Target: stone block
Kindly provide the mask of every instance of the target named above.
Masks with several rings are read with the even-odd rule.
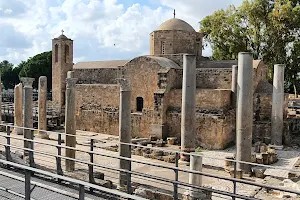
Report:
[[[169,137],[168,136],[167,141],[169,145],[173,145],[177,143],[177,137]]]
[[[269,165],[269,154],[267,153],[263,153],[261,154],[262,156],[264,166],[265,165]]]
[[[168,135],[168,125],[154,124],[151,125],[151,130],[150,137],[156,137],[157,139],[161,139],[166,140]]]
[[[242,170],[238,169],[236,169],[236,178],[238,179],[242,179],[243,178],[243,174]],[[231,178],[234,178],[234,168],[230,168],[230,174]]]
[[[259,178],[263,178],[261,179],[265,178],[264,171],[265,173],[266,169],[261,167],[254,167],[253,166],[252,171],[255,176],[255,177]]]
[[[224,166],[227,167],[232,166],[233,165],[233,161],[231,161],[235,159],[234,158],[230,156],[224,158],[229,160],[225,160],[224,162]]]

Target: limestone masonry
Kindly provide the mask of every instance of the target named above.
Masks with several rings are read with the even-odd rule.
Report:
[[[130,80],[131,92],[131,137],[148,137],[152,136],[159,138],[176,137],[180,140],[181,130],[182,82],[183,78],[183,54],[191,54],[196,56],[196,101],[195,140],[196,146],[212,149],[223,149],[235,141],[235,121],[236,117],[235,94],[232,90],[232,66],[238,64],[236,60],[222,61],[208,61],[202,55],[202,34],[194,30],[192,26],[182,20],[174,18],[165,22],[150,34],[150,55],[142,56],[127,60],[98,61],[73,63],[73,41],[64,35],[52,40],[53,44],[53,58],[52,75],[53,101],[59,108],[64,108],[67,72],[72,71],[77,79],[76,90],[76,123],[77,129],[115,135],[119,134],[119,123],[120,89],[117,79],[124,78]],[[267,67],[261,60],[253,60],[253,111],[255,119],[253,125],[253,137],[262,138],[271,136],[272,90],[272,85],[267,82]],[[287,98],[283,103],[287,104]]]

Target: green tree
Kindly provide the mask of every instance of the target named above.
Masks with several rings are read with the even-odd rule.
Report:
[[[40,76],[46,76],[47,78],[48,89],[52,89],[52,51],[48,51],[50,52],[45,52],[28,59],[26,62],[19,64],[23,66],[20,72],[19,76],[22,77],[30,77],[35,78],[35,83],[34,81],[33,87],[36,88],[38,87],[38,80]]]
[[[298,75],[300,71],[299,61],[300,43],[299,45],[300,25],[300,0],[244,0],[240,7],[231,6],[225,10],[220,10],[205,18],[200,23],[200,31],[204,33],[204,37],[205,43],[211,45],[213,52],[212,59],[218,60],[237,59],[238,52],[247,51],[252,52],[255,59],[261,59],[269,66],[269,78],[272,78],[273,65],[277,63],[283,63],[287,65],[285,72],[286,76],[286,90],[291,91],[298,87]]]
[[[0,62],[0,66],[1,78],[3,85],[5,89],[10,89],[14,88],[15,83],[19,82],[18,81],[18,75],[14,70],[14,65],[8,61],[7,60],[3,60],[5,61]]]

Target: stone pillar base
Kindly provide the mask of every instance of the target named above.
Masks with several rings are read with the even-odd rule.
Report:
[[[187,190],[183,195],[183,200],[211,200],[212,198],[212,193],[209,191],[207,191],[197,190],[196,189],[192,191],[191,190]]]
[[[46,131],[39,131],[38,137],[42,139],[50,140],[48,139],[50,139],[49,136]]]
[[[164,125],[158,124],[152,124],[151,127],[151,131],[150,136],[153,137],[158,138],[156,139],[161,139],[166,140],[168,136],[168,125],[162,124]]]

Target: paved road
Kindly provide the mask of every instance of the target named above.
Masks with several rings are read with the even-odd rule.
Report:
[[[67,183],[62,184],[58,184],[45,177],[31,177],[32,184],[31,185],[32,190],[31,197],[32,199],[41,200],[73,200],[78,199],[78,190],[76,186],[73,186]],[[24,174],[21,173],[21,171],[14,171],[2,168],[0,168],[0,200],[4,200],[11,199],[15,200],[24,199],[25,191],[24,182],[22,181],[11,178],[2,174],[8,174],[20,178],[24,178]],[[85,194],[86,199],[95,199],[99,200],[110,199],[119,199],[106,194],[95,192],[98,194],[93,195],[89,194]],[[48,187],[46,189],[42,187],[35,185],[37,184],[42,184]],[[61,194],[52,190],[61,190],[65,194]]]

